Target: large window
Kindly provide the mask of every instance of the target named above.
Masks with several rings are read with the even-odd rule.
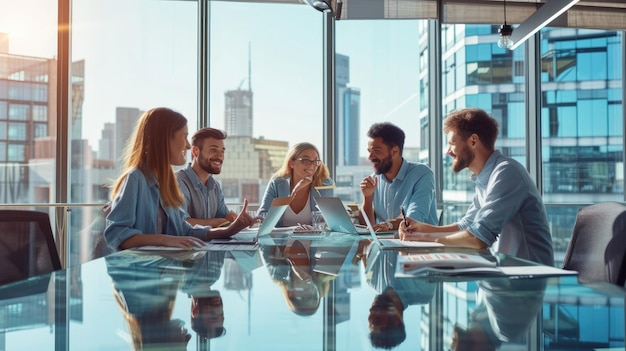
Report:
[[[607,201],[624,201],[623,103],[622,98],[623,34],[615,31],[581,30],[549,28],[542,31],[541,50],[541,93],[543,98],[541,108],[543,185],[545,202],[549,204],[548,211],[556,252],[565,250],[570,237],[577,208],[566,204],[583,204]],[[561,258],[557,255],[557,265]]]
[[[379,122],[391,122],[403,129],[406,135],[403,156],[407,161],[416,162],[420,161],[420,127],[419,123],[420,101],[420,52],[418,42],[419,34],[418,27],[427,21],[409,20],[387,20],[383,21],[336,21],[336,106],[335,117],[337,141],[335,150],[337,181],[338,188],[335,193],[345,201],[361,203],[362,197],[359,186],[362,178],[372,173],[373,169],[368,159],[367,146],[368,139],[367,132],[371,124]]]
[[[197,6],[194,2],[178,1],[155,1],[143,0],[130,2],[119,0],[97,3],[81,0],[74,0],[72,4],[72,75],[70,137],[71,152],[70,201],[74,203],[106,203],[108,199],[108,186],[120,174],[122,150],[139,116],[145,111],[154,107],[165,106],[180,112],[188,118],[190,133],[196,129],[197,109]],[[88,208],[73,208],[69,218],[69,240],[72,261],[87,259],[103,228],[100,206]],[[52,185],[52,179],[45,181]]]
[[[55,165],[54,158],[42,151],[49,147],[47,140],[52,140],[52,150],[56,136],[56,111],[49,107],[47,115],[40,112],[46,110],[46,106],[56,106],[55,96],[57,80],[53,70],[57,58],[56,2],[42,1],[23,1],[1,0],[0,6],[0,83],[0,160],[0,204],[25,204],[41,201],[34,194],[34,186],[42,174],[55,175]],[[43,202],[55,201],[48,197]]]
[[[455,110],[472,107],[484,109],[498,121],[500,128],[496,146],[504,155],[515,159],[525,166],[526,154],[525,148],[526,130],[524,73],[523,47],[510,51],[497,47],[494,34],[498,32],[496,26],[480,25],[447,25],[442,28],[442,37],[445,38],[442,57],[442,89],[443,117]],[[474,195],[474,185],[469,179],[469,170],[464,170],[455,175],[450,168],[451,159],[443,152],[443,202],[445,223],[451,223],[459,219],[465,212],[466,206]],[[447,140],[444,135],[442,149],[447,150]]]
[[[227,132],[225,160],[221,174],[215,178],[221,181],[227,203],[238,204],[247,198],[253,209],[261,201],[268,181],[281,165],[289,148],[299,142],[310,142],[316,146],[323,158],[323,45],[323,15],[306,5],[254,3],[221,1],[211,1],[210,6],[210,118],[209,123],[211,127],[223,129]]]

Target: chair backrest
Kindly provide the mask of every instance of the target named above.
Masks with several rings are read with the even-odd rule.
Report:
[[[55,244],[48,214],[43,212],[23,210],[0,210],[0,268],[0,285],[24,279],[33,276],[48,273],[61,269],[61,265],[57,249]]]
[[[626,205],[616,202],[604,202],[581,208],[578,212],[573,232],[564,260],[563,268],[579,271],[579,281],[584,282],[609,282],[623,287],[626,279],[625,255],[626,247]]]

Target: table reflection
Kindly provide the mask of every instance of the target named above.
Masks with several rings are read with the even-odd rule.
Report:
[[[314,237],[284,235],[275,236],[250,249],[219,251],[124,251],[65,270],[0,287],[1,328],[0,348],[11,350],[189,350],[286,350],[315,351],[392,349],[397,351],[412,350],[573,350],[582,345],[588,348],[624,348],[624,289],[617,287],[581,285],[574,276],[548,279],[514,279],[490,276],[396,277],[397,257],[409,252],[380,249],[369,241],[351,235]],[[504,265],[516,265],[516,259],[500,255],[497,261]]]
[[[527,279],[511,280],[507,278],[494,278],[478,281],[478,288],[476,296],[476,309],[472,312],[469,325],[465,328],[458,323],[454,327],[451,349],[457,351],[480,350],[488,351],[498,349],[503,343],[516,342],[523,342],[527,331],[532,322],[536,319],[541,309],[547,283],[547,278],[537,279]]]
[[[179,268],[183,268],[180,260],[151,255],[137,255],[130,256],[109,256],[105,257],[108,273],[113,281],[113,294],[128,326],[129,335],[134,350],[154,350],[158,349],[181,350],[186,350],[186,346],[191,337],[184,325],[183,320],[171,318],[176,298],[182,279]]]

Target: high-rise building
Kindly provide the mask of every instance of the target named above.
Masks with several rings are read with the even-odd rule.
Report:
[[[115,153],[115,123],[105,123],[103,128],[101,132],[101,137],[99,141],[98,154],[98,160],[114,160],[119,157]]]
[[[350,76],[349,71],[350,67],[348,55],[336,54],[336,141],[336,153],[335,157],[337,166],[354,166],[359,165],[359,153],[360,149],[359,145],[360,137],[360,90],[353,87],[348,87]]]
[[[249,45],[248,70],[248,77],[241,82],[236,90],[230,90],[225,93],[225,130],[228,136],[249,137],[253,137],[253,99],[251,71],[251,49]],[[242,89],[243,84],[247,80],[248,83],[247,90]]]
[[[121,158],[123,154],[124,148],[132,133],[139,118],[144,111],[137,108],[123,107],[116,107],[115,138],[115,151],[114,158],[117,168],[121,169],[122,162]]]
[[[252,137],[253,133],[253,94],[251,90],[246,90],[238,89],[225,92],[225,130],[228,136],[233,136]]]

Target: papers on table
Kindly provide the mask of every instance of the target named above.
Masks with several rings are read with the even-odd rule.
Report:
[[[433,253],[418,253],[406,255],[399,255],[396,267],[396,277],[465,276],[485,275],[488,276],[505,276],[514,279],[545,277],[569,275],[577,275],[576,271],[565,270],[554,267],[542,265],[504,266],[497,266],[496,260],[490,260],[478,254],[458,253],[435,252]]]

